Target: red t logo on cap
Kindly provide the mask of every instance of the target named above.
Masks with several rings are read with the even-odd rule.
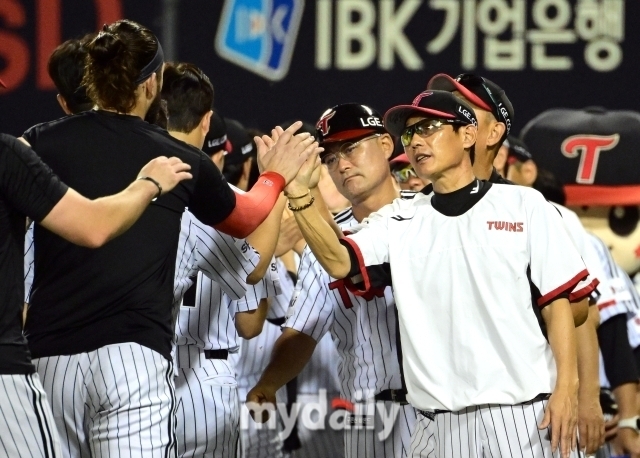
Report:
[[[569,158],[574,158],[580,156],[580,162],[576,178],[576,183],[585,184],[593,184],[595,178],[600,152],[613,149],[618,143],[619,139],[619,134],[614,134],[610,136],[580,135],[572,136],[564,140],[561,146],[561,150],[563,155]]]
[[[332,111],[326,115],[321,118],[316,125],[316,129],[322,130],[321,131],[323,136],[327,135],[330,129],[330,127],[328,124],[329,120],[335,115],[335,111]]]

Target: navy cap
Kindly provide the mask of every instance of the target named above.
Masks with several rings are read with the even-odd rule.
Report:
[[[506,127],[504,138],[508,136],[511,130],[514,114],[514,109],[504,90],[494,83],[486,78],[471,74],[460,74],[455,79],[446,74],[437,74],[427,83],[427,89],[442,90],[451,92],[456,91],[460,92],[466,99],[481,108],[492,113],[499,122],[503,122]]]
[[[384,117],[384,123],[387,129],[392,135],[397,136],[401,135],[406,126],[406,121],[413,116],[422,116],[437,119],[442,119],[461,124],[466,125],[472,124],[476,126],[478,125],[474,110],[465,102],[451,93],[451,92],[436,90],[429,90],[421,93],[414,99],[411,105],[400,105],[392,108],[387,111]]]
[[[324,112],[316,124],[316,138],[321,145],[324,143],[351,140],[375,133],[387,133],[382,118],[379,113],[368,106],[354,103],[347,103],[334,106]]]
[[[504,143],[504,145],[508,147],[508,157],[510,161],[514,161],[525,162],[529,160],[533,160],[533,157],[528,148],[524,142],[518,138],[510,135]]]
[[[227,154],[231,151],[231,144],[228,139],[227,134],[227,128],[224,119],[215,111],[214,111],[211,118],[209,132],[207,133],[203,147],[203,152],[210,156],[222,150]]]

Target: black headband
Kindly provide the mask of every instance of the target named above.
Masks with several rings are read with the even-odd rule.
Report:
[[[142,83],[161,68],[164,62],[164,56],[162,48],[159,41],[156,40],[158,45],[156,53],[153,58],[141,71],[139,76],[135,82],[136,86]]]

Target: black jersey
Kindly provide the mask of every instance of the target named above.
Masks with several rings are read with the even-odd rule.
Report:
[[[26,216],[36,221],[41,221],[63,197],[68,188],[51,171],[31,149],[11,136],[0,134],[0,374],[25,374],[34,372],[34,368],[31,364],[26,341],[22,333],[22,312],[24,293],[23,257]]]
[[[83,248],[71,244],[41,227],[36,227],[34,234],[35,254],[35,267],[30,312],[25,325],[33,358],[88,352],[109,344],[133,342],[146,346],[168,358],[171,351],[173,282],[181,216],[186,206],[203,223],[211,225],[222,222],[235,207],[235,195],[211,160],[199,150],[173,138],[163,129],[147,123],[138,117],[101,111],[90,111],[36,126],[24,134],[35,150],[60,178],[83,195],[94,198],[119,192],[135,179],[141,168],[150,160],[159,156],[175,156],[191,165],[192,180],[183,181],[171,192],[157,199],[127,232],[98,249]]]

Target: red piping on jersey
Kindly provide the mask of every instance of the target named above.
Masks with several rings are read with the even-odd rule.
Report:
[[[273,208],[280,194],[286,185],[285,180],[279,173],[267,171],[261,174],[256,183],[247,193],[236,193],[236,204],[230,215],[222,222],[214,226],[218,230],[231,236],[237,238],[245,238],[253,232],[267,217]]]
[[[558,296],[566,291],[574,288],[577,283],[578,283],[588,276],[588,272],[585,268],[583,270],[567,282],[553,290],[548,293],[537,300],[537,304],[540,306],[543,306],[551,302]]]
[[[599,310],[603,310],[605,308],[615,305],[617,303],[615,299],[613,299],[597,305]]]
[[[564,188],[566,195],[566,205],[610,206],[614,205],[627,206],[631,206],[640,205],[640,185],[618,186],[580,185],[565,185]]]
[[[593,279],[592,282],[583,288],[577,291],[572,292],[569,297],[569,302],[579,302],[593,292],[598,285],[600,283],[598,279]]]
[[[366,268],[362,254],[356,242],[352,239],[348,237],[341,238],[341,240],[349,244],[349,245],[353,250],[356,257],[358,261],[360,272],[363,278],[364,286],[363,290],[358,289],[353,283],[349,277],[345,277],[343,280],[346,287],[355,295],[361,296],[369,291],[371,286],[369,277]]]

